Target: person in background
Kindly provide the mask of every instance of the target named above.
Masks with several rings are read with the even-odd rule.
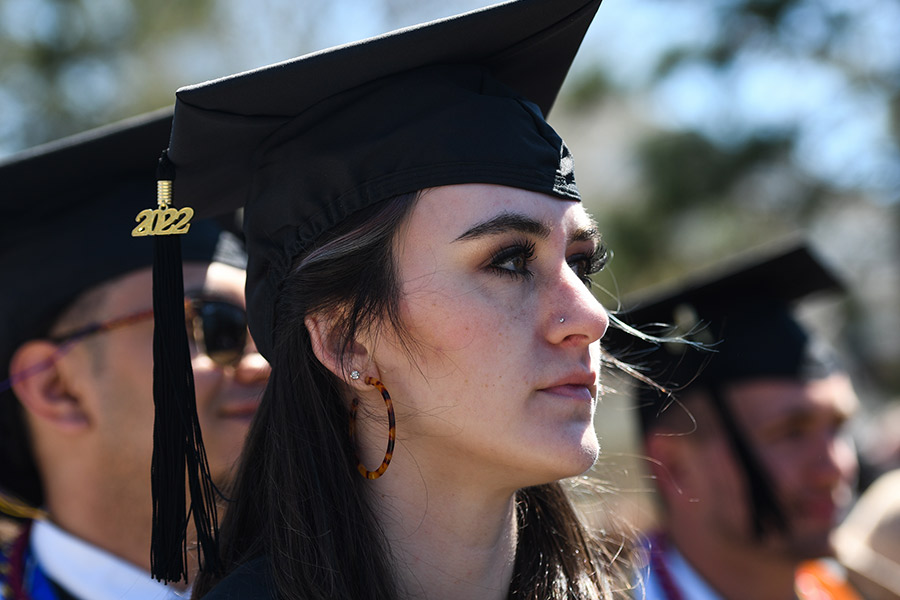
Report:
[[[610,338],[606,349],[615,356],[645,365],[643,373],[667,390],[642,385],[635,393],[639,408],[643,446],[661,502],[658,528],[647,540],[648,569],[642,574],[647,600],[789,600],[797,598],[855,598],[853,590],[820,559],[835,554],[829,537],[851,502],[857,466],[855,450],[845,426],[859,404],[848,374],[840,368],[834,353],[798,322],[792,304],[815,293],[838,290],[841,286],[802,242],[793,241],[753,252],[662,291],[642,293],[627,303],[619,317],[626,323],[656,337],[676,339],[673,343],[650,344],[619,335]]]
[[[20,520],[14,535],[5,541],[0,559],[0,598],[106,600],[181,597],[185,592],[169,588],[150,578],[151,478],[154,409],[152,399],[152,245],[130,237],[137,213],[155,204],[153,190],[158,149],[168,138],[173,111],[166,109],[25,151],[0,163],[0,273],[4,282],[0,289],[0,509]],[[227,484],[270,370],[249,339],[243,297],[246,257],[241,241],[215,221],[194,223],[183,249],[186,323],[191,342],[197,403],[214,479],[219,486]]]

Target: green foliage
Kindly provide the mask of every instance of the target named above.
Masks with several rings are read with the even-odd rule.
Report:
[[[581,111],[602,102],[606,96],[614,92],[614,87],[603,70],[595,66],[574,80],[572,85],[568,87],[565,99],[565,108],[574,111]]]
[[[701,40],[683,40],[666,48],[657,56],[642,96],[649,99],[681,73],[701,70],[703,88],[689,91],[697,96],[730,98],[741,88],[736,84],[751,69],[790,60],[831,76],[827,95],[810,86],[808,109],[774,124],[753,120],[755,113],[746,105],[728,107],[674,127],[649,128],[637,137],[631,152],[639,171],[639,185],[614,202],[595,200],[606,241],[615,254],[611,264],[615,286],[621,295],[694,271],[721,258],[796,231],[806,232],[815,242],[825,240],[830,260],[846,261],[836,266],[861,274],[874,267],[870,261],[885,260],[897,243],[900,229],[900,60],[876,60],[858,49],[876,36],[880,9],[895,8],[891,0],[866,3],[829,3],[810,0],[710,0],[707,6],[716,13],[715,30]],[[836,169],[825,169],[809,153],[822,147],[842,127],[852,133],[859,124],[847,119],[884,106],[888,118],[880,145],[863,145]],[[878,355],[861,332],[881,314],[898,312],[897,296],[859,311],[858,307],[871,292],[863,286],[852,290],[858,309],[848,314],[849,345],[873,372],[895,373],[900,351]],[[861,213],[884,213],[877,225],[840,221],[841,234],[828,231],[836,226],[834,213],[854,215],[853,206]],[[800,76],[786,84],[795,89],[771,88],[771,103],[777,103],[786,92],[802,92],[807,82]],[[883,149],[878,170],[866,176],[847,177],[871,165],[871,151]],[[771,114],[769,97],[759,99],[758,114]],[[900,387],[900,379],[881,377],[881,384]],[[873,247],[864,258],[855,239]],[[847,144],[860,142],[847,136]]]
[[[191,29],[208,18],[213,0],[194,0],[187,2],[96,0],[0,0],[0,52],[5,58],[0,67],[0,109],[10,124],[0,128],[0,150],[10,151],[46,141],[171,103],[173,87],[165,70],[158,69],[153,61],[155,50],[166,43],[170,29]]]
[[[647,198],[649,210],[655,214],[672,214],[689,208],[719,203],[727,200],[729,191],[742,176],[768,163],[786,159],[790,141],[787,137],[767,138],[753,138],[735,147],[719,147],[694,131],[658,134],[646,139],[637,148],[638,158],[647,173],[652,175],[647,179]]]

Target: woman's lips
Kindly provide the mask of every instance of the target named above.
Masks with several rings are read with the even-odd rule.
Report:
[[[597,372],[578,369],[570,372],[560,377],[547,381],[548,385],[540,389],[540,391],[559,396],[581,401],[592,402],[596,396],[597,376]]]
[[[551,394],[585,402],[592,402],[594,396],[591,390],[588,386],[580,384],[560,384],[541,389],[540,391]]]

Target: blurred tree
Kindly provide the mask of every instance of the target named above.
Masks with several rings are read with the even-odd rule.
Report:
[[[453,14],[455,7],[433,0],[190,0],[0,0],[0,155],[175,102],[174,90],[181,86],[287,59],[311,50],[368,36],[424,18]],[[468,9],[483,3],[476,0],[454,0]]]
[[[644,10],[695,12],[703,26],[696,35],[677,37],[651,59],[647,77],[636,84],[634,78],[618,90],[651,105],[657,122],[646,127],[632,150],[641,182],[624,198],[611,202],[593,199],[615,259],[612,263],[618,290],[625,293],[698,268],[730,254],[799,230],[807,233],[828,258],[849,274],[855,302],[846,341],[858,358],[894,391],[900,390],[900,296],[900,270],[895,259],[900,246],[900,56],[895,47],[900,35],[900,4],[895,0],[653,0],[642,2]],[[883,281],[871,281],[875,271]],[[880,218],[863,218],[874,211]]]
[[[157,70],[145,54],[149,46],[166,44],[173,31],[198,27],[209,15],[211,0],[185,2],[136,0],[129,2],[114,0],[0,0],[0,104],[0,152],[5,153],[170,103],[173,84],[164,71]]]

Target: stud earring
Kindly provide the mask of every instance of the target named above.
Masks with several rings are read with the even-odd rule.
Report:
[[[386,451],[381,465],[374,471],[369,471],[362,463],[357,453],[357,471],[367,479],[374,480],[383,475],[391,462],[396,438],[396,432],[395,415],[391,397],[383,383],[374,377],[366,377],[365,383],[377,388],[381,393],[387,409],[389,422],[389,437]],[[349,432],[351,443],[355,441],[355,420],[359,403],[359,399],[354,397],[351,403],[349,423]],[[359,373],[355,371],[351,374],[351,378],[358,379]],[[352,377],[355,372],[357,377]]]
[[[560,317],[559,319],[559,323],[564,323],[565,321],[565,317]]]
[[[353,380],[357,380],[360,378],[360,374],[358,370],[352,370],[350,374],[350,378]]]

